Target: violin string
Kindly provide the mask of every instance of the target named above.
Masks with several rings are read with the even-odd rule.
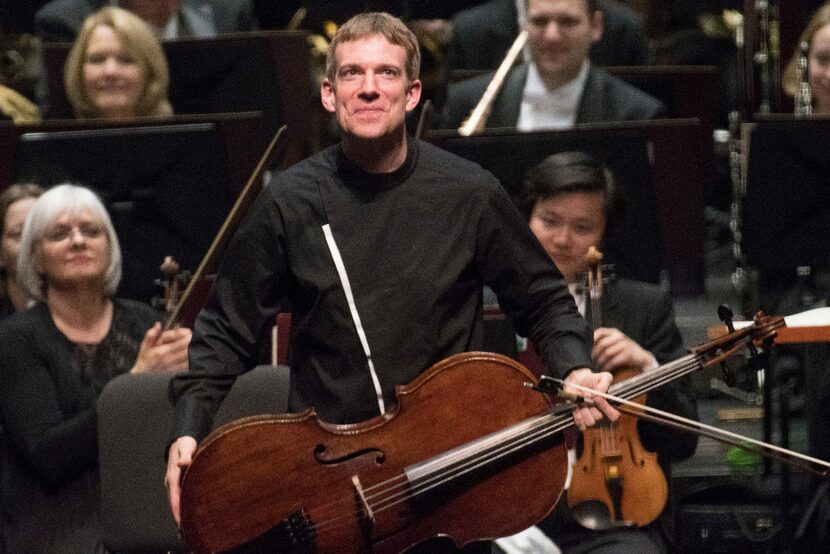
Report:
[[[621,382],[617,394],[633,399],[641,395],[638,391],[645,389],[652,390],[657,379],[647,379],[648,375],[644,372],[636,376]],[[666,382],[677,378],[681,372],[697,369],[698,365],[693,354],[677,361],[665,365],[659,373]],[[621,446],[620,436],[617,431],[617,422],[608,422],[601,427],[601,444],[604,453],[618,452]],[[673,377],[666,377],[664,373],[670,373]]]
[[[481,453],[468,458],[465,462],[443,470],[438,470],[431,476],[417,480],[417,486],[412,486],[404,473],[364,489],[366,503],[377,500],[377,504],[371,506],[373,512],[379,512],[395,506],[416,496],[517,451],[561,431],[572,424],[569,416],[561,417],[561,421],[551,423],[548,416],[542,416],[532,427],[522,433],[519,439],[506,443],[499,448],[494,449],[486,442],[481,445],[487,458],[481,458]],[[680,359],[681,364],[666,364],[665,369],[682,373],[696,369],[699,365],[698,355],[691,355]],[[340,522],[352,524],[352,512],[316,523],[313,528],[319,532],[329,529]],[[350,497],[329,503],[331,505],[345,503],[352,506],[355,500]],[[365,509],[361,507],[358,511],[358,516],[365,516]],[[371,495],[367,494],[380,488],[381,490]],[[568,413],[573,408],[567,407]],[[560,408],[558,412],[565,411]]]

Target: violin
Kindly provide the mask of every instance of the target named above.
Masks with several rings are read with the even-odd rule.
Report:
[[[152,298],[151,303],[154,307],[162,309],[165,313],[170,314],[174,311],[176,306],[181,300],[182,294],[185,288],[188,284],[191,276],[189,271],[182,271],[180,265],[173,256],[166,256],[159,268],[161,277],[154,281],[154,284],[162,289],[162,296]]]
[[[551,511],[561,493],[568,463],[563,431],[573,425],[572,405],[552,402],[548,385],[554,379],[538,379],[518,362],[496,353],[457,353],[427,370],[407,386],[396,387],[396,405],[385,414],[361,423],[336,425],[320,421],[312,409],[299,414],[255,416],[232,422],[212,432],[200,445],[183,477],[181,496],[181,532],[188,545],[198,551],[224,551],[247,543],[276,552],[358,553],[363,552],[394,553],[436,536],[450,537],[457,545],[513,534],[538,522]],[[783,323],[783,319],[757,316],[755,324],[706,343],[677,360],[611,386],[616,401],[623,402],[694,371],[718,364],[747,346],[753,339],[768,340]],[[787,450],[788,456],[807,458]]]
[[[567,491],[567,500],[575,520],[585,527],[596,530],[607,527],[644,526],[656,519],[663,510],[668,498],[668,484],[655,453],[645,450],[640,440],[637,427],[638,419],[634,415],[622,414],[616,423],[605,420],[582,432],[583,451],[573,468],[572,480]],[[587,293],[590,300],[591,323],[595,329],[603,326],[601,301],[603,292],[602,254],[592,245],[586,256],[588,263]],[[614,371],[614,383],[620,383],[640,373],[639,367]],[[635,403],[645,404],[647,398],[645,394],[632,398]]]

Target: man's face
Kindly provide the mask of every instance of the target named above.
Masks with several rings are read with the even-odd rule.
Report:
[[[604,211],[604,195],[600,192],[573,192],[561,194],[538,201],[532,211],[529,224],[532,231],[548,254],[567,280],[574,281],[580,273],[588,269],[585,256],[590,246],[601,247],[606,225]]]
[[[544,81],[549,88],[558,87],[570,81],[576,77],[583,63],[587,59],[591,46],[601,38],[603,30],[602,13],[598,11],[592,14],[588,12],[587,0],[530,0],[527,9],[527,18],[528,42],[532,57]]]
[[[336,68],[334,82],[324,79],[321,88],[321,97],[324,108],[335,114],[339,126],[343,135],[367,139],[379,138],[404,132],[405,114],[416,106],[420,98],[421,84],[419,80],[411,81],[405,72],[406,54],[404,47],[391,43],[381,35],[374,35],[369,37],[339,44],[335,52]]]

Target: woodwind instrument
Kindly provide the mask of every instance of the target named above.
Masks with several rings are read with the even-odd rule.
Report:
[[[463,136],[469,136],[484,129],[494,101],[500,90],[509,71],[523,47],[528,37],[527,30],[522,30],[514,41],[478,103],[467,118],[458,129],[458,133]]]
[[[794,100],[794,114],[797,116],[804,115],[808,115],[812,113],[812,92],[809,80],[808,66],[809,42],[803,41],[799,46],[799,57],[797,67],[797,76],[796,80],[797,86],[796,94]]]
[[[746,0],[753,3],[752,10],[756,26],[757,39],[754,43],[756,49],[751,56],[756,78],[754,82],[758,90],[758,101],[757,112],[762,113],[769,113],[778,111],[780,106],[780,72],[779,63],[780,51],[779,44],[780,40],[779,3],[775,0]]]
[[[727,27],[732,31],[735,45],[739,53],[737,57],[736,78],[739,90],[743,90],[746,95],[742,105],[729,113],[728,149],[731,190],[731,198],[729,216],[729,227],[732,237],[732,252],[735,265],[731,278],[731,282],[741,301],[740,312],[747,316],[755,312],[758,308],[757,272],[748,267],[742,249],[742,219],[743,201],[746,193],[744,165],[745,153],[741,134],[743,117],[749,117],[753,110],[752,103],[754,95],[749,92],[755,90],[750,77],[751,72],[745,58],[749,51],[746,34],[753,29],[740,12],[725,10],[723,16]]]

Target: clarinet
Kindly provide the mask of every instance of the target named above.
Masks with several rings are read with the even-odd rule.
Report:
[[[808,65],[809,43],[805,41],[799,45],[799,57],[797,67],[797,89],[794,101],[794,115],[799,116],[808,115],[812,113],[812,92],[809,80]]]

